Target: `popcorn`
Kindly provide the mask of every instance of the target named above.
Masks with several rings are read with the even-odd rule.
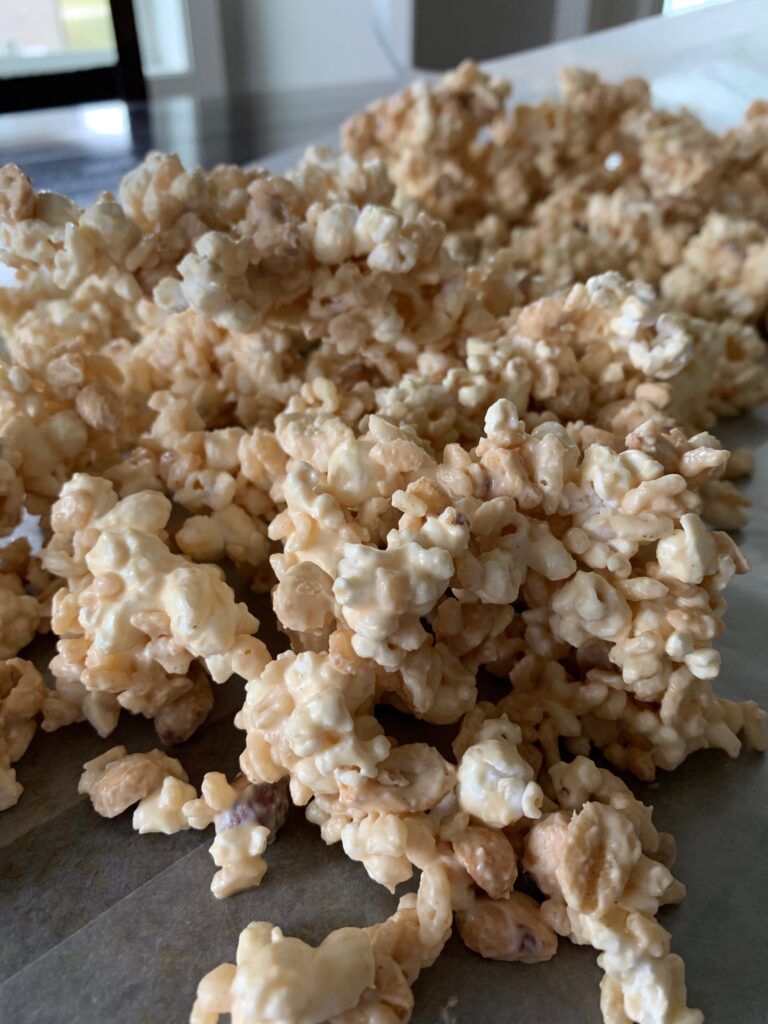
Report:
[[[392,197],[393,189],[385,164],[380,159],[361,162],[345,154],[338,156],[328,147],[309,147],[300,158],[297,164],[288,174],[289,180],[293,181],[299,190],[311,203],[348,202],[359,204],[365,202],[380,205],[388,205]]]
[[[133,816],[132,822],[133,828],[141,834],[159,832],[170,834],[190,827],[183,812],[184,805],[191,800],[196,798],[196,790],[186,782],[169,774],[164,778],[160,788],[140,800]]]
[[[452,365],[437,382],[415,371],[403,377],[398,387],[378,390],[376,400],[382,415],[414,425],[438,452],[457,439],[465,447],[479,440],[483,412],[499,398],[511,401],[530,430],[553,419],[564,423],[572,437],[587,440],[587,420],[591,438],[619,447],[627,434],[651,423],[668,432],[676,418],[693,434],[717,415],[731,415],[766,391],[766,375],[759,361],[760,344],[754,332],[731,321],[718,325],[663,312],[654,291],[645,285],[630,285],[615,274],[604,274],[565,292],[548,296],[497,322],[489,337],[467,339],[465,367]],[[701,373],[710,360],[720,368],[716,378]]]
[[[273,606],[277,617],[284,629],[300,649],[321,650],[329,640],[331,627],[335,624],[333,591],[333,582],[330,576],[311,561],[297,563],[285,571],[279,561],[276,565],[279,581],[273,592]]]
[[[408,533],[393,531],[387,536],[387,550],[383,552],[360,545],[346,544],[333,590],[346,622],[354,630],[353,648],[362,657],[369,657],[386,668],[396,668],[403,655],[391,652],[393,646],[403,652],[418,649],[425,635],[417,620],[430,611],[445,589],[454,572],[453,557],[465,547],[468,537],[467,525],[459,520],[454,509],[449,508],[439,517],[429,517],[421,530],[410,539]]]
[[[527,308],[517,319],[517,329],[529,337],[541,337],[542,328],[554,342],[560,331],[567,330],[562,318],[591,325],[586,334],[586,348],[575,347],[581,373],[592,381],[592,404],[604,407],[589,416],[593,423],[624,433],[651,417],[674,416],[677,421],[699,427],[706,409],[717,415],[726,414],[722,396],[729,396],[736,378],[754,379],[756,388],[765,390],[765,376],[756,364],[752,337],[746,328],[740,331],[750,355],[742,361],[738,343],[726,339],[735,332],[733,322],[719,326],[661,311],[654,291],[646,285],[628,285],[615,274],[603,274],[588,281],[584,287],[576,286],[561,300],[548,298]],[[709,361],[721,368],[718,376],[699,377]],[[671,393],[662,387],[651,389],[644,385],[649,381],[673,381]],[[585,415],[586,410],[577,408],[570,414],[573,419]],[[595,338],[595,319],[605,325]],[[698,408],[687,398],[697,394]],[[636,408],[634,423],[628,418]],[[568,340],[568,349],[573,350],[573,340]],[[554,405],[556,415],[563,413]]]
[[[467,828],[469,816],[459,809],[454,790],[455,778],[452,768],[446,764],[433,780],[414,775],[417,768],[423,771],[431,767],[428,748],[424,743],[397,747],[379,773],[380,780],[373,784],[359,803],[348,790],[339,797],[318,795],[307,809],[307,818],[320,827],[321,836],[328,845],[340,841],[349,857],[362,863],[369,876],[393,892],[398,884],[412,877],[414,866],[422,871],[424,914],[428,917],[423,926],[427,930],[435,928],[434,915],[448,928],[450,910],[468,905],[472,898],[472,880],[449,844]],[[499,855],[490,870],[510,878],[508,866],[499,866]],[[397,792],[398,786],[405,790],[401,799]],[[436,751],[432,750],[431,757],[439,759]],[[441,944],[448,937],[441,932]]]
[[[340,779],[340,797],[343,803],[353,808],[360,808],[368,812],[379,812],[400,814],[427,811],[438,805],[455,784],[455,774],[453,769],[434,748],[422,743],[414,743],[393,747],[387,757],[378,764],[375,779],[362,779],[358,784],[349,785]]]
[[[0,573],[0,658],[4,659],[13,658],[33,639],[42,624],[42,616],[40,604],[35,596],[28,593],[19,577],[14,573]]]
[[[417,979],[422,969],[429,967],[436,960],[445,944],[448,935],[443,935],[432,945],[425,944],[422,940],[415,894],[407,894],[400,899],[397,910],[389,919],[366,930],[371,938],[376,964],[375,985],[364,992],[356,1007],[332,1018],[334,1024],[362,1024],[385,1014],[397,1019],[411,1012],[414,1002],[411,987]]]
[[[486,825],[502,828],[512,824],[522,817],[535,818],[540,817],[543,794],[537,783],[533,781],[534,771],[521,757],[517,749],[523,737],[518,727],[510,724],[506,716],[483,723],[475,742],[465,748],[460,757],[458,771],[458,799],[460,807]]]
[[[709,319],[734,319],[749,323],[764,323],[768,298],[768,232],[758,222],[733,218],[713,211],[706,219],[699,232],[690,239],[683,250],[680,263],[666,272],[661,284],[662,293],[669,302],[677,307]]]
[[[306,463],[299,463],[289,469],[283,487],[287,508],[273,520],[269,528],[270,540],[284,541],[283,552],[277,570],[278,575],[299,563],[313,563],[329,575],[335,575],[345,542],[362,539],[362,530],[348,518],[331,493],[324,489],[316,472]]]
[[[184,742],[213,708],[211,681],[244,677],[242,776],[208,772],[197,795],[179,762],[158,751],[135,755],[118,746],[87,764],[79,787],[107,817],[133,805],[136,831],[168,833],[215,824],[213,894],[219,898],[261,884],[266,850],[293,802],[376,881],[392,891],[419,871],[419,886],[386,922],[333,934],[316,950],[262,922],[243,932],[236,965],[222,964],[202,980],[192,1018],[359,1024],[410,1017],[415,978],[440,955],[454,924],[468,947],[490,958],[533,963],[553,956],[559,934],[599,949],[606,1021],[695,1024],[701,1014],[687,1008],[683,971],[654,915],[685,892],[669,871],[675,848],[624,784],[590,755],[647,781],[702,748],[766,747],[766,715],[754,704],[716,696],[725,585],[749,567],[731,538],[713,528],[742,526],[748,503],[732,481],[752,471],[749,454],[727,452],[707,429],[768,397],[762,336],[766,312],[766,104],[754,104],[741,125],[718,138],[690,114],[653,111],[645,82],[604,83],[591,71],[565,71],[561,99],[506,109],[509,86],[467,62],[432,86],[419,82],[348,121],[341,156],[314,148],[285,176],[230,166],[186,170],[176,156],[155,153],[87,208],[35,188],[15,165],[0,170],[0,243],[17,281],[0,292],[0,321],[9,357],[0,374],[0,654],[12,657],[49,623],[59,638],[51,691],[26,661],[4,661],[0,677],[0,807],[13,805],[21,793],[12,766],[30,742],[39,713],[47,731],[85,718],[106,737],[123,709],[152,718],[163,744]],[[255,633],[260,625],[225,582],[220,560],[242,582],[267,590],[291,649],[272,659]],[[436,725],[455,725],[452,756],[415,734],[386,735],[379,705]],[[541,904],[515,889],[519,859],[546,898]],[[34,521],[44,540],[40,556],[16,533]]]
[[[221,1013],[230,1013],[235,1024],[258,1024],[269,1017],[291,1024],[319,1024],[354,1006],[365,989],[374,986],[375,962],[370,938],[363,929],[345,928],[332,932],[317,949],[298,939],[284,936],[280,929],[264,921],[250,924],[240,935],[237,952],[237,965],[221,965],[201,981],[191,1020],[200,1024],[215,1024]]]
[[[197,797],[194,787],[171,777],[165,778],[160,789],[142,799],[134,813],[133,826],[139,833],[156,832],[172,833],[190,828],[203,829],[214,821],[217,835],[209,850],[218,870],[214,875],[210,888],[217,898],[224,898],[237,892],[259,885],[268,867],[261,855],[284,821],[289,807],[285,785],[252,785],[242,775],[231,786],[221,773],[208,773],[203,780],[201,797]]]
[[[435,215],[447,221],[463,212],[464,191],[481,193],[488,182],[483,171],[483,147],[476,144],[476,135],[501,110],[510,88],[508,83],[484,74],[469,60],[443,78],[433,91],[423,82],[417,82],[398,96],[378,102],[347,122],[342,133],[342,145],[346,151],[361,159],[384,158],[390,175],[403,196],[424,204]]]
[[[25,496],[25,485],[18,472],[22,459],[21,454],[12,448],[8,442],[3,439],[0,443],[0,531],[4,536],[13,531],[20,519]]]
[[[374,811],[365,813],[359,821],[353,818],[341,826],[340,837],[345,854],[352,860],[361,862],[372,879],[393,892],[399,883],[412,877],[414,863],[426,863],[434,851],[434,837],[426,822],[415,816],[405,816],[394,813],[379,813]],[[331,841],[331,829],[327,821],[321,824],[321,833],[326,842]],[[332,827],[337,829],[340,822],[334,821]],[[313,812],[312,819],[317,821],[317,814]],[[338,812],[332,817],[339,818]]]
[[[18,223],[29,218],[33,215],[35,202],[35,195],[30,179],[14,164],[6,164],[0,172],[0,213],[4,222]]]
[[[156,640],[167,633],[169,639],[167,652],[162,641],[156,644],[158,659],[172,665],[180,657],[185,672],[191,656],[204,659],[215,680],[224,681],[234,670],[233,657],[249,654],[254,645],[242,638],[245,631],[255,628],[255,621],[242,607],[233,614],[220,613],[220,606],[226,602],[229,592],[217,572],[206,573],[195,571],[206,567],[190,567],[167,552],[159,538],[145,539],[127,532],[121,537],[103,533],[86,557],[86,564],[93,578],[91,593],[111,597],[117,604],[107,612],[102,605],[90,606],[88,588],[81,592],[80,622],[86,636],[91,636],[96,647],[105,652],[118,652],[129,649],[140,639],[140,631],[130,620],[145,617],[150,635],[157,630]],[[118,595],[129,590],[129,583],[143,562],[154,563],[154,570],[167,578],[157,589],[120,609]],[[131,602],[127,593],[124,600]]]
[[[288,810],[288,803],[284,787],[265,784],[254,786],[241,777],[231,787],[221,773],[208,773],[203,781],[201,798],[197,797],[196,790],[182,779],[168,774],[162,781],[162,785],[140,800],[133,817],[133,827],[141,834],[153,832],[173,833],[190,828],[204,828],[215,821],[217,835],[209,850],[218,870],[214,875],[210,888],[217,898],[224,898],[237,892],[259,885],[268,867],[261,855],[283,822]],[[115,750],[87,765],[91,770],[123,747]],[[118,763],[127,764],[125,757]]]
[[[74,470],[104,458],[114,457],[116,445],[120,443],[119,433],[103,433],[105,406],[109,411],[114,397],[107,385],[93,386],[83,379],[77,384],[74,397],[61,401],[46,382],[15,366],[9,368],[4,366],[0,370],[0,435],[10,456],[10,465],[20,482],[15,486],[16,513],[20,512],[21,487],[26,493],[22,504],[31,514],[47,516],[61,486]],[[10,478],[5,487],[15,487]]]
[[[664,865],[644,854],[646,848],[651,855],[659,848],[659,839],[651,822],[649,809],[638,804],[620,783],[582,757],[571,764],[554,766],[550,773],[570,810],[547,814],[532,827],[526,841],[524,864],[548,899],[542,906],[542,916],[555,930],[579,943],[591,943],[603,952],[597,961],[607,973],[601,988],[601,1008],[647,1024],[661,1020],[702,1021],[700,1012],[687,1009],[681,959],[669,953],[669,935],[653,920],[661,904],[678,901],[685,891]],[[592,792],[603,791],[600,803],[589,799]]]
[[[285,457],[272,458],[273,438],[257,428],[250,434],[239,427],[205,431],[200,417],[187,399],[177,399],[165,392],[155,392],[148,403],[159,413],[145,442],[146,457],[155,461],[159,478],[173,495],[174,503],[198,514],[187,519],[176,533],[176,541],[182,551],[195,560],[210,561],[226,556],[250,574],[255,574],[267,559],[268,545],[264,518],[274,507],[268,490],[274,482],[271,473],[281,474]],[[248,469],[243,472],[243,464],[247,459]]]
[[[220,869],[214,876],[211,887],[215,896],[222,898],[251,887],[258,886],[268,866],[261,856],[266,848],[269,830],[262,826],[240,825],[226,830],[216,837],[210,851],[215,864]]]
[[[325,588],[333,578],[334,605],[326,597],[322,631],[306,641],[311,644],[331,641],[333,617],[352,630],[350,641],[355,656],[379,664],[381,688],[416,714],[437,721],[454,720],[472,706],[472,689],[445,689],[457,671],[448,658],[457,635],[462,636],[463,616],[477,599],[502,609],[524,591],[523,628],[512,626],[509,611],[499,621],[497,637],[485,651],[487,664],[513,668],[529,642],[543,658],[564,658],[570,646],[592,649],[592,659],[601,641],[621,674],[621,683],[589,659],[584,685],[552,677],[552,698],[547,707],[547,721],[557,723],[557,733],[535,729],[527,734],[551,763],[558,760],[556,736],[570,737],[577,753],[585,735],[615,758],[622,749],[616,730],[637,729],[640,722],[658,721],[656,709],[646,704],[644,713],[622,692],[629,688],[643,703],[661,697],[679,664],[703,681],[717,673],[717,659],[710,645],[722,607],[714,595],[732,573],[746,567],[724,536],[706,532],[694,510],[700,504],[694,490],[725,465],[726,456],[703,434],[690,443],[679,434],[664,435],[651,424],[642,425],[628,438],[633,447],[618,453],[603,445],[591,445],[582,456],[572,437],[557,425],[541,424],[528,436],[510,404],[500,400],[490,409],[474,459],[453,445],[446,450],[444,463],[425,467],[436,482],[410,482],[403,496],[391,496],[405,511],[385,550],[361,544],[347,547],[341,559],[337,534],[323,548]],[[410,599],[405,592],[395,600],[373,599],[355,581],[369,587],[371,574],[351,562],[413,556],[432,558],[434,532],[453,503],[472,512],[456,535],[467,548],[452,556],[454,541],[443,539],[449,560],[404,627]],[[632,741],[634,768],[646,777],[654,764],[673,765],[698,745],[715,743],[735,752],[737,745],[712,698],[700,689],[694,703],[666,705],[666,732],[654,727],[650,751],[646,739]],[[707,550],[697,585],[672,556],[688,529]],[[514,720],[529,726],[528,693],[543,684],[534,676],[522,687],[523,661],[514,670],[509,707]],[[683,586],[701,586],[696,604],[704,617],[701,625],[679,632],[675,610]],[[561,519],[560,540],[541,522],[528,518],[533,509],[570,518],[570,529]],[[433,643],[418,620],[432,614],[437,642]],[[658,562],[650,561],[650,542],[658,542]],[[329,493],[322,498],[328,509],[335,508]],[[444,593],[455,587],[462,603]],[[300,556],[321,560],[312,548]],[[459,657],[467,658],[472,645],[460,648]],[[490,493],[483,504],[473,495]],[[634,562],[642,549],[646,561]],[[416,498],[420,487],[429,499]]]
[[[250,635],[259,625],[242,604],[237,605],[215,566],[197,566],[170,552],[161,537],[170,512],[170,501],[155,492],[141,492],[118,501],[110,482],[77,474],[64,488],[51,516],[56,533],[44,554],[43,565],[67,579],[67,587],[54,597],[53,625],[63,638],[52,664],[57,689],[76,703],[104,736],[113,730],[121,707],[153,717],[164,711],[158,725],[167,739],[183,740],[201,723],[212,703],[206,679],[194,675],[193,660],[199,658],[215,681],[223,682],[236,671],[250,673],[265,663],[265,647]],[[154,584],[135,585],[149,573]]]
[[[397,185],[399,204],[417,201],[448,223],[450,248],[461,259],[479,263],[473,279],[484,290],[495,314],[503,314],[533,298],[610,270],[660,285],[670,305],[721,321],[730,315],[744,322],[761,322],[765,314],[765,186],[754,169],[766,120],[757,115],[718,139],[686,111],[676,115],[650,111],[647,85],[637,79],[611,86],[587,71],[566,70],[561,77],[562,100],[504,110],[502,92],[487,102],[496,84],[468,63],[432,87],[420,82],[350,120],[341,135],[344,148],[357,155],[383,156]],[[472,95],[458,118],[451,106],[460,95]],[[424,138],[435,148],[425,153]]]
[[[551,621],[556,634],[574,647],[579,647],[592,638],[608,639],[621,634],[629,624],[632,617],[629,605],[615,588],[597,573],[580,571],[558,591],[552,603],[554,615]]]
[[[247,223],[237,225],[234,231],[206,231],[194,239],[193,248],[178,262],[178,275],[162,278],[154,290],[155,301],[167,315],[191,309],[225,330],[245,334],[256,332],[267,320],[276,327],[287,324],[281,309],[297,305],[300,326],[307,338],[321,338],[342,356],[355,351],[369,363],[378,362],[379,370],[393,378],[398,372],[399,353],[416,352],[417,344],[444,348],[468,305],[470,297],[459,268],[442,249],[443,227],[420,211],[412,218],[375,204],[309,202],[290,182],[275,177],[259,183],[272,202],[279,193],[282,216],[260,215],[257,233],[247,234]],[[407,295],[412,315],[405,321],[394,300]],[[274,255],[275,235],[278,239],[279,258]]]
[[[124,746],[116,746],[96,758],[86,762],[78,787],[78,792],[89,796],[95,811],[103,817],[114,817],[161,788],[165,789],[165,780],[170,776],[186,784],[187,776],[179,761],[169,757],[159,750],[138,754],[128,754]]]
[[[246,427],[271,425],[274,417],[301,383],[302,354],[290,332],[270,327],[248,335],[226,330],[190,310],[168,316],[150,328],[137,345],[114,354],[132,398],[147,400],[156,390],[170,390],[176,397],[189,399],[206,425],[213,424],[217,418],[233,412],[237,423]]]
[[[376,675],[371,671],[348,675],[334,668],[327,653],[287,652],[268,664],[260,675],[255,676],[247,683],[245,703],[235,722],[247,732],[246,747],[241,759],[242,770],[253,781],[275,782],[290,771],[292,797],[297,804],[306,804],[314,793],[338,794],[340,781],[352,786],[359,785],[362,779],[376,777],[378,763],[387,757],[390,745],[378,723],[367,711],[374,694]]]
[[[186,220],[212,226],[236,221],[244,215],[250,186],[257,183],[265,173],[258,169],[247,171],[231,166],[218,166],[207,175],[199,168],[186,172],[176,155],[150,152],[139,166],[125,176],[120,187],[120,199],[128,212],[145,234],[157,233],[170,234]]]
[[[202,829],[207,827],[215,820],[217,815],[225,812],[234,807],[237,801],[238,793],[234,786],[229,784],[225,775],[219,772],[209,772],[204,776],[201,787],[201,796],[190,801],[183,807],[183,813],[190,826],[196,829]]]
[[[366,410],[367,402],[362,388],[354,388],[350,394],[343,395],[334,381],[323,377],[316,377],[309,383],[305,383],[299,392],[290,398],[285,408],[275,419],[276,438],[283,451],[294,460],[307,462],[320,473],[328,472],[330,460],[351,437],[351,426],[355,425]],[[354,448],[349,454],[354,460],[352,472],[365,472],[358,454]]]
[[[714,574],[717,570],[717,552],[714,540],[696,514],[689,513],[680,517],[681,529],[658,541],[656,553],[660,571],[685,583],[700,584],[705,576]]]
[[[41,675],[30,662],[17,658],[0,661],[0,811],[8,809],[17,803],[23,790],[22,785],[18,782],[12,765],[22,757],[31,742],[37,727],[36,715],[42,710],[46,691]]]

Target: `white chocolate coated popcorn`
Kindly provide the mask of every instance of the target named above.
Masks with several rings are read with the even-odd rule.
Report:
[[[461,808],[485,824],[499,828],[508,826],[523,817],[536,818],[540,817],[543,798],[542,790],[533,779],[534,774],[529,764],[521,758],[517,748],[522,739],[520,729],[504,717],[486,722],[480,730],[475,741],[462,753],[458,768],[458,798]]]
[[[203,980],[192,1019],[389,1024],[410,1018],[415,977],[438,956],[453,928],[482,956],[526,962],[549,958],[560,934],[600,949],[603,1014],[613,1024],[697,1024],[701,1015],[687,1008],[681,965],[654,916],[684,893],[670,873],[671,846],[624,784],[589,754],[648,781],[701,748],[765,747],[765,715],[753,704],[719,697],[717,639],[724,625],[724,587],[749,567],[732,539],[709,526],[743,526],[748,502],[731,481],[752,467],[743,454],[730,458],[708,427],[768,398],[762,331],[768,311],[767,104],[753,103],[743,123],[718,137],[688,112],[654,111],[642,80],[608,84],[586,70],[564,72],[561,98],[506,108],[509,86],[468,62],[435,83],[417,83],[353,118],[343,131],[344,155],[311,149],[285,178],[259,168],[185,169],[177,156],[152,153],[120,185],[85,208],[35,187],[15,165],[0,170],[0,243],[17,280],[0,291],[0,326],[9,358],[0,368],[0,534],[0,655],[13,656],[50,622],[59,638],[51,692],[25,663],[7,662],[0,683],[0,808],[19,798],[13,766],[32,737],[39,712],[46,731],[85,719],[106,737],[123,709],[152,719],[163,745],[186,741],[213,708],[212,680],[245,677],[243,778],[208,772],[198,798],[179,763],[158,751],[131,755],[118,747],[87,764],[81,785],[106,816],[139,801],[133,823],[140,833],[215,826],[213,894],[225,897],[262,881],[265,848],[294,799],[331,842],[390,890],[420,871],[420,885],[384,923],[331,936],[317,951],[263,924],[246,931],[236,965],[222,965]],[[259,624],[229,586],[230,577],[266,592],[291,649],[273,659],[254,634]],[[413,721],[459,728],[448,759]],[[43,562],[12,534],[33,517],[43,536]],[[515,889],[519,857],[547,899],[540,905]]]
[[[259,885],[267,868],[266,863],[260,855],[265,851],[269,834],[267,827],[247,823],[226,829],[216,837],[210,851],[215,864],[220,870],[215,873],[211,886],[212,891],[216,897],[223,898],[245,889]]]
[[[454,571],[453,557],[465,547],[468,537],[467,525],[458,518],[454,509],[449,508],[439,517],[429,517],[412,540],[407,532],[393,531],[387,536],[387,550],[383,551],[360,545],[346,545],[338,569],[339,575],[334,585],[334,593],[347,623],[355,633],[354,648],[361,657],[369,657],[387,668],[396,668],[400,655],[391,649],[416,650],[425,635],[417,620],[430,611],[445,589]]]
[[[687,1007],[682,960],[669,952],[669,936],[654,919],[660,905],[680,900],[685,891],[665,866],[642,851],[654,854],[660,845],[646,808],[644,814],[633,799],[584,757],[570,765],[557,765],[550,771],[563,796],[565,805],[577,810],[549,813],[533,826],[526,840],[524,864],[549,899],[542,907],[543,915],[556,931],[580,943],[590,943],[602,952],[597,961],[606,973],[601,988],[601,1005],[607,1020],[637,1021],[641,1024],[700,1024],[703,1015]],[[606,802],[589,801],[591,791],[601,792]]]
[[[148,753],[128,754],[125,747],[117,746],[86,763],[78,787],[78,792],[88,794],[97,813],[105,817],[114,817],[129,807],[163,788],[167,777],[171,776],[186,783],[186,773],[178,760],[169,757],[159,750],[153,750]]]
[[[268,1021],[283,1024],[319,1024],[355,1005],[365,989],[373,985],[375,964],[371,940],[363,929],[346,928],[333,932],[315,949],[296,938],[284,936],[280,929],[264,921],[250,924],[241,934],[238,944],[236,966],[226,965],[227,971],[217,968],[201,981],[191,1019],[194,1024],[215,1024],[220,1014],[229,1013],[234,1024],[263,1024]]]
[[[113,729],[121,706],[156,717],[159,734],[168,739],[185,739],[200,723],[212,706],[209,686],[192,663],[197,657],[216,681],[224,681],[237,671],[247,675],[259,669],[267,660],[265,645],[250,635],[259,625],[243,604],[237,604],[218,567],[192,563],[170,551],[163,538],[172,503],[158,492],[139,492],[118,500],[110,481],[77,474],[64,488],[51,513],[55,532],[43,556],[44,566],[67,579],[68,586],[54,595],[53,624],[64,636],[52,665],[58,691],[76,703],[105,736]]]
[[[5,810],[16,804],[23,790],[22,784],[18,782],[12,765],[22,757],[33,737],[37,727],[37,714],[43,710],[46,692],[42,677],[32,663],[23,659],[13,658],[0,662],[0,810]]]
[[[169,774],[163,781],[159,789],[140,800],[133,815],[132,822],[133,828],[141,834],[161,832],[165,834],[171,834],[188,828],[189,824],[183,812],[184,805],[196,797],[196,791],[193,786]]]
[[[247,731],[246,746],[241,763],[246,774],[254,781],[276,781],[290,771],[293,800],[304,805],[313,793],[337,793],[340,780],[355,787],[362,779],[375,777],[378,763],[386,758],[390,745],[381,728],[367,710],[374,691],[375,677],[370,670],[352,676],[335,670],[327,653],[284,653],[265,667],[263,672],[248,683],[246,701],[235,723]]]

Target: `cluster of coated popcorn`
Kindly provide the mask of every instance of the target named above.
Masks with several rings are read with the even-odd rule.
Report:
[[[702,1014],[688,1008],[682,965],[655,914],[685,894],[670,872],[675,847],[620,778],[590,757],[647,781],[705,747],[737,756],[743,741],[765,748],[765,712],[716,693],[726,584],[749,566],[727,532],[746,522],[745,500],[732,482],[754,469],[749,451],[727,452],[709,428],[768,398],[762,337],[768,304],[768,104],[753,104],[744,123],[718,138],[689,114],[654,111],[644,81],[608,85],[586,70],[565,73],[562,100],[507,108],[508,85],[467,62],[435,85],[417,84],[353,117],[342,132],[343,156],[311,148],[287,176],[229,166],[187,171],[176,157],[154,154],[85,210],[58,194],[38,193],[17,166],[0,169],[0,244],[17,281],[0,292],[0,538],[0,810],[19,800],[15,769],[39,722],[48,731],[85,719],[106,738],[123,710],[151,719],[165,748],[185,742],[213,708],[212,684],[243,678],[241,775],[208,772],[197,790],[178,758],[115,747],[85,764],[79,789],[107,819],[135,805],[133,827],[142,835],[214,827],[212,891],[219,899],[259,885],[267,869],[266,850],[293,805],[389,892],[418,873],[418,886],[384,923],[332,932],[316,949],[263,921],[242,932],[235,964],[221,964],[201,980],[191,1021],[212,1024],[224,1013],[240,1024],[403,1024],[412,1016],[414,982],[438,957],[454,928],[468,948],[487,958],[533,964],[553,957],[560,936],[599,950],[602,1013],[609,1024],[698,1024]],[[289,649],[272,657],[234,586],[267,592]],[[377,712],[384,704],[421,722],[453,728],[447,747],[388,734]],[[19,652],[50,626],[58,641],[49,684]],[[540,899],[517,888],[521,874],[537,885]],[[29,524],[43,534],[40,550],[29,545]]]
[[[57,699],[51,728],[85,717],[103,737],[114,730],[122,708],[153,718],[160,738],[170,744],[186,740],[205,718],[213,703],[208,677],[221,684],[234,673],[249,675],[269,659],[265,646],[252,635],[260,624],[235,597],[218,566],[195,564],[168,549],[164,537],[172,503],[157,491],[142,491],[118,500],[111,481],[76,473],[64,486],[51,512],[52,537],[43,554],[43,566],[67,582],[53,597],[52,628],[61,638],[51,666]]]
[[[114,817],[136,803],[132,825],[137,832],[170,834],[191,828],[204,829],[214,823],[217,835],[210,851],[215,864],[220,870],[213,877],[211,890],[219,899],[259,884],[268,866],[261,855],[284,821],[290,806],[285,785],[253,784],[240,775],[231,786],[220,772],[207,773],[203,781],[199,798],[179,761],[158,750],[137,754],[128,754],[125,747],[117,746],[85,764],[78,791],[89,796],[95,811],[103,817]]]
[[[533,825],[525,841],[523,864],[547,898],[541,906],[542,917],[558,933],[580,944],[590,944],[601,951],[598,962],[605,972],[601,985],[601,1008],[606,1021],[634,1021],[638,1024],[701,1024],[702,1012],[688,1008],[682,960],[669,951],[670,935],[654,920],[660,906],[680,901],[686,890],[669,871],[670,852],[651,823],[648,808],[634,800],[616,779],[582,756],[567,765],[561,763],[550,769],[550,780],[562,810],[550,812]]]
[[[45,700],[46,691],[42,676],[30,662],[19,658],[10,658],[0,662],[0,811],[16,805],[23,788],[18,781],[12,765],[22,757],[29,745],[37,728],[37,715],[42,711]]]
[[[526,299],[611,270],[658,285],[668,305],[702,316],[764,325],[768,306],[768,179],[764,156],[768,130],[768,102],[756,101],[748,109],[742,123],[719,136],[711,132],[687,109],[673,114],[651,108],[648,84],[636,78],[614,85],[585,70],[568,69],[561,72],[561,99],[509,108],[503,103],[509,86],[467,62],[432,86],[420,82],[350,118],[341,136],[344,150],[360,159],[383,159],[397,188],[396,203],[404,209],[415,202],[445,222],[453,252],[488,273],[502,261],[508,282]]]

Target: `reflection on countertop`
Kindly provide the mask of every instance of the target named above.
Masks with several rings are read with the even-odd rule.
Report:
[[[101,190],[116,190],[121,177],[151,149],[177,153],[186,166],[211,166],[221,162],[245,163],[271,152],[334,139],[341,120],[368,103],[399,88],[395,81],[310,90],[297,90],[268,95],[199,100],[185,95],[135,104],[113,101],[21,113],[0,115],[0,165],[10,160],[19,164],[32,178],[36,187],[60,191],[85,204]]]

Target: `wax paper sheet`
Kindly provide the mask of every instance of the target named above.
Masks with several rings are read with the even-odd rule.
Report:
[[[25,791],[18,806],[0,815],[0,1023],[5,1024],[173,1024],[187,1020],[198,979],[216,964],[233,958],[239,932],[252,920],[268,920],[314,944],[341,925],[368,925],[391,914],[397,901],[345,856],[339,846],[327,847],[297,807],[266,856],[270,868],[260,888],[218,902],[208,890],[214,869],[208,850],[212,836],[201,832],[140,836],[131,829],[130,812],[112,821],[99,818],[76,789],[82,763],[117,742],[133,751],[150,749],[157,743],[150,723],[126,717],[107,742],[83,724],[36,738],[17,770]],[[654,785],[632,785],[639,797],[655,805],[656,824],[677,836],[679,857],[674,871],[689,889],[681,906],[664,910],[660,918],[686,962],[690,1004],[704,1009],[709,1024],[767,1024],[768,1000],[766,888],[768,881],[768,760],[747,750],[735,762],[718,752],[698,752],[671,776],[661,772]],[[764,56],[767,35],[748,23],[728,42],[724,17],[710,12],[704,33],[691,22],[690,40],[679,45],[644,49],[648,28],[610,34],[611,43],[598,47],[595,39],[499,63],[497,69],[518,78],[518,96],[551,89],[558,63],[583,63],[611,74],[644,72],[643,60],[668,62],[653,73],[662,100],[683,97],[714,124],[736,119],[750,97],[768,94]],[[594,951],[562,942],[553,962],[532,966],[485,961],[453,938],[437,963],[416,982],[416,1024],[599,1024],[598,970]],[[768,411],[763,410],[717,429],[728,445],[749,445],[758,455],[757,472],[744,488],[754,504],[748,526],[739,538],[754,570],[728,587],[727,629],[718,645],[724,658],[718,694],[768,703]],[[196,785],[208,769],[235,773],[243,739],[231,720],[242,699],[242,683],[233,682],[217,689],[215,710],[201,732],[175,751]],[[264,638],[275,651],[286,645],[270,622],[268,601],[253,609],[264,619]],[[764,15],[767,8],[748,3],[728,5]],[[51,651],[42,642],[35,655],[43,665]],[[269,161],[277,168],[291,161]]]
[[[131,830],[130,813],[109,821],[96,816],[87,799],[76,794],[81,763],[118,741],[132,750],[150,749],[157,743],[150,723],[125,717],[114,736],[102,741],[84,724],[36,737],[17,771],[26,789],[18,806],[0,815],[0,1021],[14,1024],[68,1022],[83,1024],[167,1024],[186,1021],[199,977],[218,963],[233,958],[239,931],[252,920],[269,920],[315,944],[337,926],[373,924],[393,911],[397,900],[367,877],[361,865],[348,861],[339,846],[327,847],[297,807],[265,856],[270,867],[260,888],[218,902],[208,890],[214,868],[207,849],[212,837],[203,832],[140,836]],[[655,805],[657,826],[677,836],[679,856],[675,871],[688,888],[686,901],[660,915],[686,965],[691,1004],[704,1009],[711,1024],[765,1024],[768,989],[764,950],[768,947],[765,899],[768,876],[768,759],[747,750],[736,762],[719,752],[696,753],[672,775],[661,773],[656,784],[633,786],[642,799]],[[599,1024],[598,977],[594,951],[564,942],[553,962],[534,966],[489,962],[469,952],[454,937],[435,966],[416,983],[416,1024]],[[754,503],[750,523],[739,538],[754,570],[734,581],[728,591],[727,628],[719,644],[724,662],[717,688],[720,694],[766,703],[768,652],[768,412],[761,411],[720,429],[730,444],[747,444],[759,454],[756,474],[745,488]],[[199,734],[175,750],[196,785],[207,769],[235,773],[243,736],[231,724],[242,697],[241,682],[218,687],[215,712]],[[269,608],[262,602],[266,639],[275,651],[286,645],[270,624]]]

